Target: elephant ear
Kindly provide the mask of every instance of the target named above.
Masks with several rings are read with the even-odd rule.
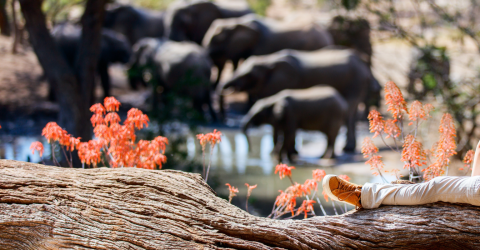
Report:
[[[251,55],[255,47],[258,43],[260,39],[261,34],[257,26],[253,23],[249,23],[243,24],[236,25],[231,34],[230,41],[230,45],[229,47],[234,49],[234,54],[238,57],[247,57]]]
[[[298,66],[289,59],[285,58],[275,62],[269,66],[269,73],[267,77],[266,81],[264,85],[265,89],[264,90],[266,95],[269,96],[277,93],[285,89],[299,88],[296,86],[298,86],[300,79],[298,71]]]

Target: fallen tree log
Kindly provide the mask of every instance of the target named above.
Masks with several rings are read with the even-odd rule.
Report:
[[[301,220],[274,220],[253,216],[216,196],[215,192],[196,174],[170,170],[156,171],[130,168],[114,169],[71,169],[0,159],[0,249],[193,249],[197,248],[216,249],[232,248],[239,249],[343,249],[354,248],[367,249],[376,248],[417,249],[442,248],[457,249],[480,248],[480,207],[439,203],[420,206],[386,206],[373,210],[362,210],[339,216],[317,217]]]

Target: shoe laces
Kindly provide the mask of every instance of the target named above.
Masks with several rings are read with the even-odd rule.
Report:
[[[340,201],[344,201],[348,199],[351,195],[353,195],[357,196],[358,199],[355,205],[355,207],[357,210],[361,208],[362,207],[360,201],[361,187],[359,187],[357,186],[342,180],[340,180],[338,184],[339,184],[338,189],[345,192],[343,192],[338,194],[338,196],[337,197]],[[338,198],[339,195],[343,195],[346,194],[348,195],[346,197],[342,199],[339,196]]]

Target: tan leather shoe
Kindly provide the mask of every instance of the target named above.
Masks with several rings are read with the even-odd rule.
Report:
[[[357,184],[351,183],[340,178],[335,175],[328,175],[324,177],[322,186],[325,192],[332,200],[345,202],[355,206],[357,210],[358,209],[362,208],[361,201],[361,190],[362,186]]]

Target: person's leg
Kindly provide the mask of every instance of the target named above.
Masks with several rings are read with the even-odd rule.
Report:
[[[362,186],[359,197],[362,207],[368,209],[376,208],[382,205],[417,205],[441,201],[455,203],[467,203],[480,206],[480,177],[450,177],[438,177],[426,183],[414,184],[382,184],[368,183]],[[346,194],[350,195],[348,199],[351,199],[350,191],[346,190],[334,190],[338,187],[345,189],[346,184],[341,185],[335,184],[338,182],[346,182],[334,176],[326,176],[324,180],[324,191],[326,188],[326,193],[333,196],[337,193],[336,199],[341,201],[346,199],[342,197],[338,199],[338,194]],[[350,186],[355,184],[348,183]]]
[[[367,183],[362,188],[361,199],[362,207],[367,209],[379,207],[381,205],[420,205],[440,201],[454,203],[467,203],[480,206],[480,198],[479,193],[480,177],[448,177],[438,177],[426,183],[412,184],[377,184]]]

